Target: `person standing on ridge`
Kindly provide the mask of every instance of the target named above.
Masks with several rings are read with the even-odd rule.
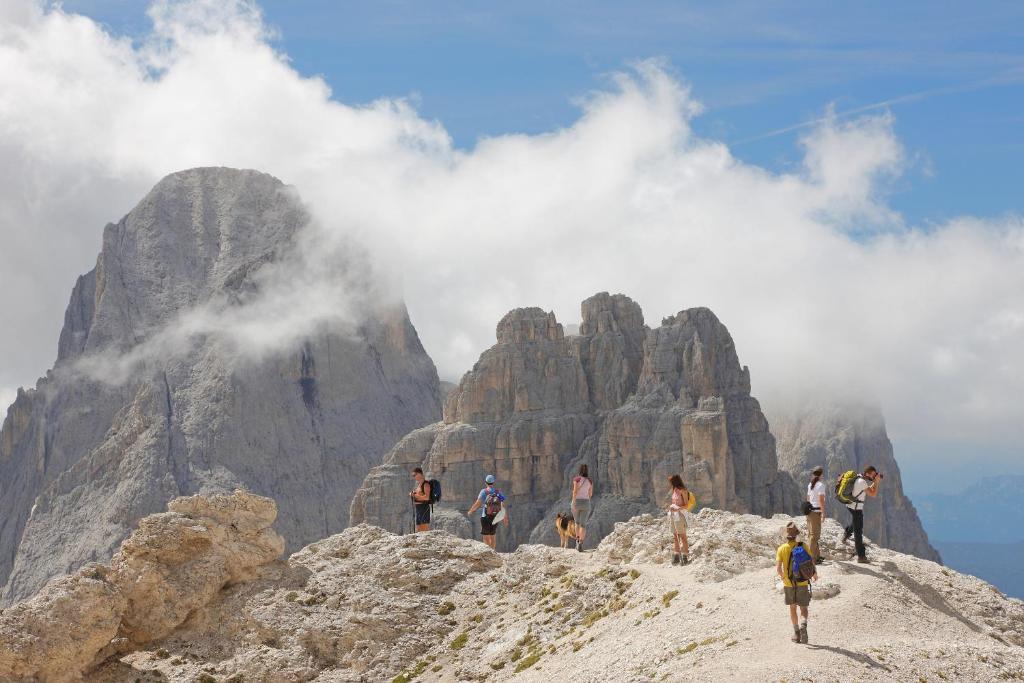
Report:
[[[416,532],[430,531],[431,515],[431,485],[426,479],[422,468],[416,467],[413,471],[413,477],[416,483],[413,490],[409,494],[414,506],[415,522],[415,528]]]
[[[876,497],[878,493],[878,487],[884,476],[873,466],[867,466],[861,475],[857,475],[849,492],[850,502],[845,503],[851,514],[851,524],[846,527],[842,543],[848,543],[850,536],[854,537],[857,559],[857,563],[870,563],[866,555],[866,550],[863,539],[863,509],[866,497]]]
[[[494,475],[488,474],[485,478],[485,487],[481,490],[471,508],[467,511],[467,515],[472,515],[477,509],[481,509],[481,533],[483,541],[492,549],[496,549],[496,522],[501,521],[506,527],[510,524],[507,511],[504,507],[505,495],[494,486],[496,479]]]
[[[588,476],[588,464],[581,464],[578,475],[573,480],[571,503],[571,509],[575,523],[577,533],[576,544],[576,549],[582,552],[582,545],[585,540],[586,534],[585,526],[590,515],[593,492],[593,482]]]
[[[807,500],[808,506],[806,516],[810,553],[814,557],[815,563],[820,565],[824,562],[821,557],[819,544],[822,524],[825,514],[825,502],[826,496],[825,485],[822,479],[824,472],[822,467],[818,466],[813,471],[807,490]]]
[[[681,478],[677,473],[668,477],[671,488],[671,498],[668,508],[668,517],[670,529],[673,535],[674,546],[673,565],[688,565],[688,543],[686,513],[688,506],[690,494]]]
[[[813,558],[801,542],[796,541],[800,530],[792,521],[785,528],[787,541],[778,547],[776,553],[776,571],[783,582],[784,590],[784,602],[789,608],[791,622],[794,632],[791,640],[795,643],[808,644],[807,628],[809,605],[811,598],[810,581],[818,579]],[[799,625],[797,611],[798,607],[801,619]]]

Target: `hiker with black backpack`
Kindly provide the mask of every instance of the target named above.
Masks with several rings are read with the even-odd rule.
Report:
[[[884,476],[873,466],[869,466],[864,469],[863,474],[858,474],[852,470],[843,473],[839,478],[835,487],[837,500],[845,504],[851,513],[851,524],[846,527],[842,543],[848,543],[851,534],[854,538],[857,558],[857,563],[869,563],[863,538],[863,507],[867,497],[876,497],[878,493],[878,487]]]
[[[431,483],[427,481],[422,468],[416,467],[413,471],[413,477],[416,483],[415,487],[409,494],[414,506],[415,532],[430,531],[433,494]]]
[[[823,481],[824,469],[819,465],[813,470],[811,479],[807,488],[807,499],[804,505],[804,513],[806,518],[810,551],[815,560],[816,564],[823,564],[820,551],[820,538],[822,523],[825,516],[825,509],[826,489]]]
[[[797,541],[799,529],[795,523],[791,522],[784,528],[787,541],[778,547],[776,553],[776,570],[784,585],[784,602],[789,608],[791,622],[794,632],[791,642],[808,644],[808,612],[811,599],[811,581],[818,579],[814,559],[802,542]],[[801,619],[798,624],[798,607]]]
[[[495,487],[496,477],[489,474],[485,478],[485,486],[479,493],[471,508],[467,511],[467,515],[472,515],[477,509],[481,509],[481,533],[483,541],[492,549],[496,549],[496,524],[501,521],[506,527],[510,524],[507,511],[504,507],[505,495]]]

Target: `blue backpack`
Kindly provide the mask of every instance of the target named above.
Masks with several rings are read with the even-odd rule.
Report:
[[[816,572],[815,564],[814,560],[801,542],[796,545],[791,552],[789,572],[791,581],[795,584],[799,582],[809,582]]]

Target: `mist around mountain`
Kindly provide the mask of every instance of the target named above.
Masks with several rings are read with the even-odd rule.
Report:
[[[1024,497],[1024,475],[984,477],[957,493],[940,492],[915,496],[917,509],[929,537],[942,556],[946,565],[954,569],[977,576],[992,583],[1010,596],[1024,598]]]

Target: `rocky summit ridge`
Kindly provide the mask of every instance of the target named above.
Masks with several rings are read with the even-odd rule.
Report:
[[[839,559],[820,568],[811,605],[810,646],[789,643],[790,628],[772,558],[788,516],[762,517],[703,508],[691,528],[691,564],[683,568],[668,564],[671,541],[662,519],[646,515],[618,523],[595,551],[582,553],[526,543],[507,555],[441,531],[401,536],[364,524],[312,544],[282,561],[283,540],[273,529],[274,501],[239,491],[229,495],[187,497],[171,501],[169,511],[144,518],[108,564],[90,564],[71,575],[54,579],[35,597],[0,612],[0,679],[45,681],[293,682],[547,680],[839,680],[866,681],[1017,680],[1024,676],[1024,601],[1006,598],[991,585],[921,558],[874,548],[872,566]],[[822,540],[828,554],[842,558],[841,528],[827,519]]]
[[[350,498],[367,471],[403,433],[439,418],[440,400],[437,374],[401,304],[370,307],[349,325],[324,324],[305,338],[241,360],[213,336],[195,335],[179,348],[141,358],[124,378],[110,378],[110,373],[80,371],[84,364],[130,358],[157,343],[184,313],[217,303],[225,315],[267,290],[267,269],[293,264],[309,216],[293,190],[267,174],[226,168],[199,168],[168,175],[121,221],[107,226],[95,268],[78,279],[68,305],[54,369],[32,389],[20,391],[0,430],[0,587],[6,582],[0,605],[33,594],[50,576],[71,571],[87,561],[108,559],[138,521],[180,495],[247,488],[273,497],[279,507],[278,525],[294,549],[347,527]]]

